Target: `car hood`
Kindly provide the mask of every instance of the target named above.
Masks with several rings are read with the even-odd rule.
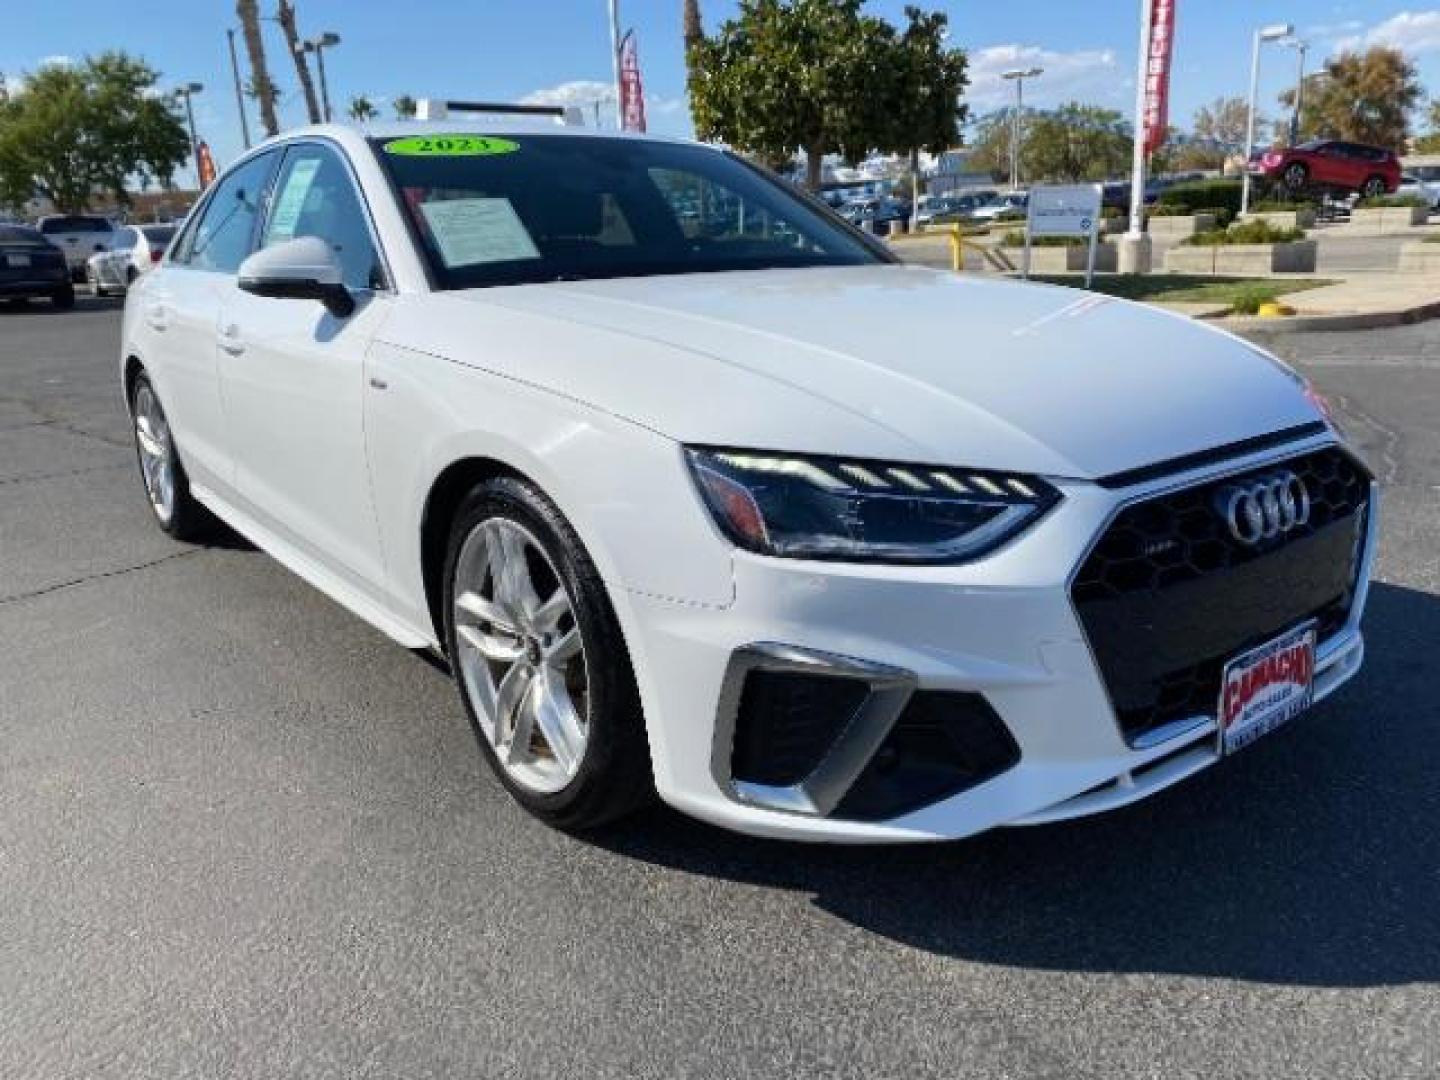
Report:
[[[976,279],[914,267],[884,266],[700,274],[495,288],[439,295],[448,316],[412,323],[422,338],[440,326],[462,327],[461,342],[432,342],[442,354],[559,392],[688,443],[871,457],[1095,478],[1319,420],[1293,372],[1236,337],[1167,312],[1068,289]],[[490,310],[476,323],[474,305]]]

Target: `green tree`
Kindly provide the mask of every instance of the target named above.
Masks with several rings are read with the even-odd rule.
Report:
[[[350,100],[348,108],[348,115],[357,122],[362,123],[372,121],[379,117],[380,112],[366,95],[355,95]]]
[[[175,170],[190,154],[188,134],[169,103],[154,94],[159,75],[144,62],[119,52],[107,52],[73,66],[48,65],[26,78],[23,88],[0,104],[0,202],[22,203],[39,192],[64,212],[82,211],[94,194],[105,192],[127,206],[126,181],[169,183]]]
[[[408,94],[403,94],[394,99],[392,105],[396,118],[402,120],[413,119],[417,113],[418,105],[415,98]]]
[[[938,46],[945,19],[908,9],[910,28],[903,36],[884,20],[863,13],[863,0],[741,0],[738,17],[723,23],[713,36],[694,39],[687,52],[690,97],[697,131],[702,138],[720,140],[769,162],[787,160],[798,150],[805,154],[807,183],[813,189],[819,186],[824,155],[835,153],[856,161],[872,150],[909,151],[919,146],[954,145],[964,110],[957,97],[964,80],[964,54]],[[922,77],[926,62],[940,56],[944,65]],[[934,100],[919,101],[914,89],[923,83]],[[943,97],[950,85],[958,91],[953,99]]]
[[[971,148],[971,167],[978,171],[986,172],[997,182],[1008,180],[1010,170],[1013,114],[1003,110],[986,115],[975,122],[969,144]],[[1028,124],[1032,114],[1028,110],[1024,121]]]
[[[1440,154],[1440,98],[1431,102],[1427,116],[1427,133],[1417,140],[1415,146],[1416,152],[1426,154]]]
[[[1119,112],[1071,101],[1050,112],[1041,112],[1027,121],[1021,151],[1023,172],[1028,180],[1065,182],[1096,181],[1126,173],[1132,159],[1133,147],[1130,125]]]
[[[1300,127],[1300,139],[1327,138],[1359,142],[1400,150],[1409,136],[1409,114],[1420,105],[1423,93],[1416,66],[1398,49],[1376,46],[1363,53],[1347,51],[1327,61],[1321,74],[1307,80]],[[1292,88],[1281,95],[1281,102],[1292,109],[1296,93]]]

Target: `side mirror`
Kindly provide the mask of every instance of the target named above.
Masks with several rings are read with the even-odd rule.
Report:
[[[336,318],[347,318],[355,309],[355,300],[343,282],[343,271],[330,245],[318,237],[306,236],[275,244],[251,254],[240,264],[238,284],[242,290],[260,296],[285,299],[306,299],[319,301]]]

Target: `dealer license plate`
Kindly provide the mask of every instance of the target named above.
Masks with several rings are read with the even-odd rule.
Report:
[[[11,267],[29,267],[31,264],[31,256],[24,254],[8,254],[6,257],[6,264]]]
[[[1224,669],[1218,710],[1221,753],[1233,753],[1291,720],[1312,704],[1315,651],[1315,625],[1312,621],[1230,661]]]

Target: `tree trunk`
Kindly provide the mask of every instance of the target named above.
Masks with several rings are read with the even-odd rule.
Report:
[[[815,147],[807,147],[806,152],[806,188],[812,192],[819,192],[823,178],[823,151]]]
[[[295,65],[298,78],[304,94],[308,116],[312,124],[318,124],[324,120],[305,53],[300,42],[296,22],[295,8],[291,0],[279,0],[277,18],[286,40],[287,46]]]
[[[268,74],[260,26],[257,0],[237,0],[236,13],[241,25],[251,69],[252,92],[259,104],[261,123],[267,137],[273,137],[279,133],[279,126],[275,108],[274,85]]]

